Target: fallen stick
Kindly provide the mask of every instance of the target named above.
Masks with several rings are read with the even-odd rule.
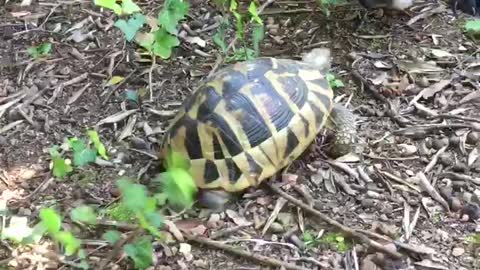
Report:
[[[284,269],[301,270],[306,270],[308,269],[289,263],[272,258],[264,256],[251,253],[247,251],[241,250],[236,247],[229,245],[216,241],[204,237],[194,236],[190,234],[184,234],[185,238],[192,242],[196,242],[196,243],[225,251],[234,255],[249,259],[258,263],[269,266],[276,267],[283,267]]]
[[[292,203],[320,219],[326,222],[330,225],[338,229],[347,236],[354,238],[378,251],[379,251],[397,259],[402,258],[402,254],[396,251],[388,249],[382,245],[375,241],[363,235],[358,233],[352,229],[334,220],[323,214],[317,210],[298,200],[286,193],[276,186],[271,183],[266,184],[276,193]]]

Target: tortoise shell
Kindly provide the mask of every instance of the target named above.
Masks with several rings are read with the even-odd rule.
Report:
[[[300,156],[324,126],[333,107],[333,93],[323,72],[316,67],[305,62],[285,59],[265,58],[258,59],[233,64],[217,72],[214,77],[207,81],[184,101],[177,115],[173,120],[163,139],[162,148],[163,153],[172,151],[183,156],[189,163],[189,171],[200,189],[222,189],[228,192],[237,192],[258,184],[263,180],[273,175]]]

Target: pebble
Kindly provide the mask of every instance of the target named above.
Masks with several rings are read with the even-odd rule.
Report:
[[[18,215],[22,216],[26,216],[28,217],[32,215],[32,211],[30,209],[22,207],[21,206],[18,210]]]
[[[301,249],[303,249],[305,247],[305,243],[301,240],[300,239],[296,234],[292,234],[289,239],[290,239],[290,240],[293,244]]]
[[[466,141],[467,144],[476,145],[479,141],[480,137],[480,133],[475,131],[471,131],[467,136]]]
[[[0,136],[0,146],[6,146],[8,143],[7,139],[3,136]]]
[[[452,254],[454,257],[458,257],[464,254],[465,252],[466,251],[462,248],[460,247],[456,247],[452,249]]]
[[[193,265],[196,267],[201,268],[208,268],[208,264],[203,260],[200,259],[193,261]]]
[[[292,224],[293,218],[292,214],[288,213],[283,213],[283,212],[278,214],[277,219],[282,225],[287,226],[291,224]]]
[[[370,208],[374,206],[375,204],[375,200],[367,198],[366,198],[362,200],[361,199],[361,203],[364,208]]]
[[[463,173],[467,171],[468,169],[467,165],[463,163],[459,162],[460,163],[456,163],[452,168],[452,169],[454,172],[458,172]]]
[[[445,146],[449,144],[449,139],[447,137],[443,137],[441,138],[437,138],[432,141],[432,147],[437,150],[438,150]]]
[[[460,138],[457,136],[451,136],[449,139],[450,145],[453,146],[458,146],[460,142]]]
[[[444,153],[439,156],[439,162],[443,165],[449,167],[447,166],[452,166],[454,163],[454,161],[450,154],[446,153]]]
[[[280,223],[274,222],[273,222],[270,227],[270,231],[274,233],[279,233],[284,232],[284,228]]]
[[[459,199],[456,197],[452,197],[450,202],[450,206],[452,211],[455,212],[459,211],[462,207],[462,203],[461,203],[460,199]]]

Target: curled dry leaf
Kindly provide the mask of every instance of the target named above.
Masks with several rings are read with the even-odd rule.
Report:
[[[451,80],[441,80],[441,81],[429,87],[424,89],[411,100],[409,104],[411,106],[416,102],[422,98],[425,99],[427,99],[431,97],[437,93],[442,90],[451,83]]]
[[[448,204],[443,198],[431,184],[428,180],[423,172],[419,172],[418,174],[417,172],[416,178],[419,182],[420,187],[429,194],[435,200],[440,203],[443,207],[449,211],[450,209]]]
[[[138,111],[137,109],[133,109],[131,110],[123,111],[107,117],[101,120],[97,123],[97,127],[98,126],[105,124],[117,123],[117,122],[121,121],[129,116],[134,113]]]
[[[459,102],[459,105],[464,104],[466,103],[475,101],[480,98],[480,91],[475,91],[471,93],[462,98]]]
[[[227,209],[226,212],[227,216],[231,219],[232,219],[235,224],[241,226],[247,226],[251,225],[251,222],[247,221],[245,218],[240,216],[236,211],[229,209]]]
[[[479,156],[479,152],[478,147],[476,147],[469,153],[468,158],[467,164],[469,167],[473,165],[478,158]]]

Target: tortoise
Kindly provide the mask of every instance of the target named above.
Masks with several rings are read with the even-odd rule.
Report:
[[[302,60],[280,59],[269,57],[262,57],[233,64],[221,69],[192,93],[184,102],[164,135],[161,145],[161,153],[180,153],[188,162],[188,170],[194,179],[199,190],[198,202],[202,205],[212,209],[222,209],[234,194],[259,185],[263,181],[275,174],[301,155],[326,126],[335,133],[332,149],[339,154],[349,153],[355,134],[354,113],[333,101],[333,92],[325,76],[330,67],[330,50],[325,48],[316,48],[305,55]]]

